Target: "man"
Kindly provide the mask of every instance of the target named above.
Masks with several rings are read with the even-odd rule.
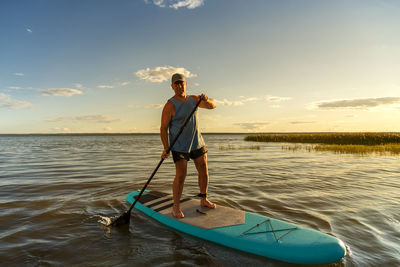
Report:
[[[194,162],[198,173],[198,181],[200,189],[200,205],[213,209],[217,206],[207,199],[208,182],[209,180],[207,162],[207,148],[199,130],[198,123],[197,110],[191,118],[171,150],[176,169],[176,173],[172,188],[173,190],[173,216],[177,218],[183,218],[184,215],[180,208],[180,201],[187,172],[187,162],[192,158]],[[161,158],[166,158],[170,155],[166,153],[170,142],[174,140],[185,121],[201,97],[199,108],[214,109],[216,106],[215,100],[209,98],[204,94],[197,96],[193,95],[189,96],[186,93],[187,84],[183,74],[175,73],[171,79],[171,86],[174,91],[174,96],[168,100],[163,109],[162,114],[160,132],[161,138],[164,148]]]

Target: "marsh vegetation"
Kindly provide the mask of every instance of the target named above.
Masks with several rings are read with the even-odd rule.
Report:
[[[245,149],[256,150],[260,150],[260,146],[256,145],[246,146],[236,146],[228,144],[229,145],[221,145],[219,146],[219,150],[241,150]]]
[[[249,135],[245,137],[245,141],[271,142],[296,143],[293,145],[283,145],[281,149],[296,151],[296,150],[319,151],[332,151],[336,153],[344,153],[367,154],[374,153],[383,154],[400,155],[400,133],[328,133],[312,134],[302,133],[300,134],[265,134]]]

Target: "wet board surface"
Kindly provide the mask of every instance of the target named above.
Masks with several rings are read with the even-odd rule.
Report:
[[[256,214],[218,205],[216,209],[201,208],[199,199],[181,198],[181,206],[186,218],[179,219],[172,217],[172,196],[164,193],[147,190],[135,205],[135,209],[139,210],[154,219],[167,226],[188,234],[225,246],[258,255],[287,262],[302,264],[327,264],[336,262],[342,259],[346,253],[345,247],[342,241],[330,235],[279,220]],[[140,191],[134,191],[126,196],[127,201],[132,204]]]

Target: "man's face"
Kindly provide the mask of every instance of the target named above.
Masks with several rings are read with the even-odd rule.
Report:
[[[175,94],[181,95],[185,95],[186,85],[186,81],[178,81],[176,82],[171,85],[173,89],[175,92]]]

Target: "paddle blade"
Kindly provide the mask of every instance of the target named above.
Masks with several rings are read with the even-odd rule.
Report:
[[[124,213],[120,216],[116,218],[116,219],[112,221],[110,225],[113,226],[121,226],[127,224],[129,224],[131,215],[130,212],[126,212]]]

